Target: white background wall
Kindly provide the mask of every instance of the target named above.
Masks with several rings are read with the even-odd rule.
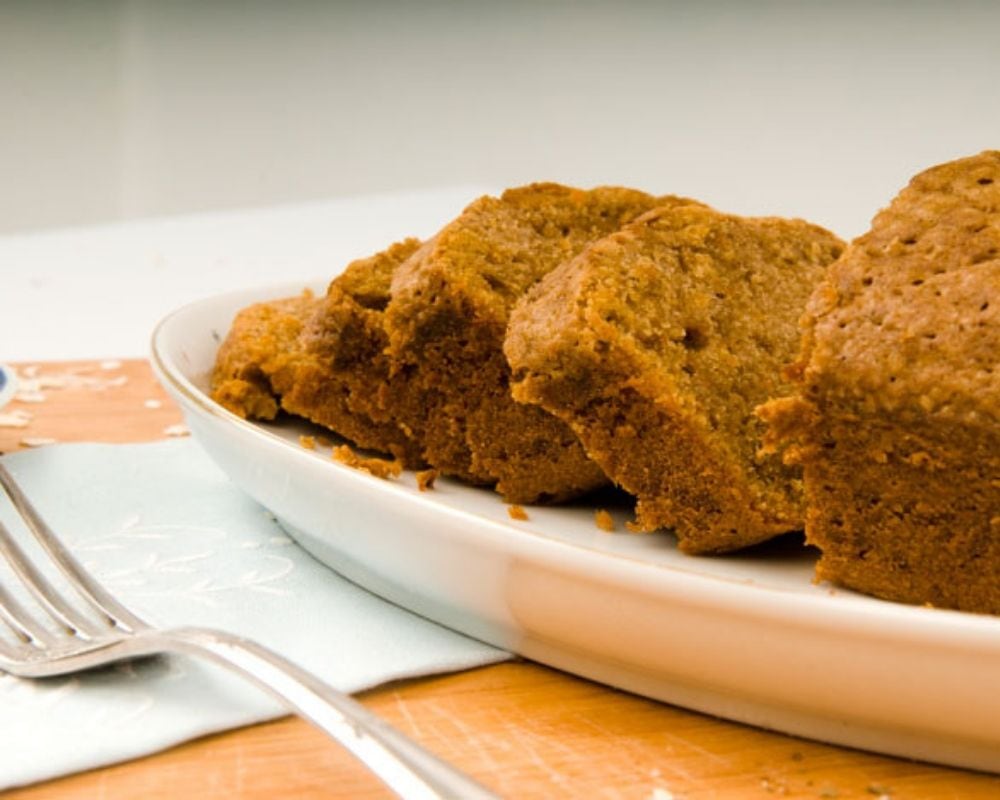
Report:
[[[657,191],[687,193],[736,212],[800,214],[853,236],[915,170],[943,160],[1000,145],[1000,2],[932,2],[531,2],[235,2],[180,0],[0,0],[0,232],[212,209],[263,205],[368,192],[462,184],[506,185],[546,178],[577,184],[622,183]]]

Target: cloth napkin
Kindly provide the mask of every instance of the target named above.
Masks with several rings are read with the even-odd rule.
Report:
[[[2,459],[42,514],[89,571],[123,603],[155,626],[206,625],[252,638],[299,663],[341,690],[354,692],[396,679],[469,668],[503,660],[508,654],[440,626],[374,596],[325,567],[292,542],[269,513],[234,486],[191,439],[135,445],[66,444],[16,453]],[[73,676],[31,682],[0,673],[0,789],[138,757],[202,735],[285,715],[284,708],[251,685],[213,665],[185,656],[131,663]],[[21,538],[28,539],[5,497],[0,517]]]

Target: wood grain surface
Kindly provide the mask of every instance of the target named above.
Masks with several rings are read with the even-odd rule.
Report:
[[[367,692],[360,699],[378,714],[505,797],[641,798],[648,800],[727,798],[1000,798],[1000,778],[843,749],[749,728],[629,695],[531,663],[514,662],[441,677],[405,681]],[[65,800],[69,798],[255,798],[290,797],[377,798],[388,793],[330,741],[302,721],[290,718],[201,739],[150,757],[8,792],[10,800]],[[146,442],[176,433],[181,415],[154,380],[146,361],[17,365],[28,391],[0,414],[0,452],[49,441]]]

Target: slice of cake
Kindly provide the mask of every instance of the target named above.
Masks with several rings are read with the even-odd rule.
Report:
[[[218,352],[211,380],[211,397],[227,409],[244,418],[271,420],[278,414],[280,401],[271,379],[278,372],[287,372],[295,358],[299,337],[316,304],[314,295],[308,291],[298,296],[249,306],[238,313]]]
[[[389,301],[389,288],[394,270],[421,247],[418,239],[407,239],[374,256],[353,262],[331,282],[325,295],[314,303],[297,342],[293,369],[286,369],[272,376],[273,387],[280,394],[282,408],[330,429],[361,447],[393,454],[409,469],[424,466],[421,443],[400,426],[391,411],[396,402],[395,394],[408,391],[404,375],[390,376],[389,362],[384,352],[388,341],[383,325],[384,310]]]
[[[406,239],[373,256],[353,262],[330,284],[324,297],[316,298],[308,291],[297,297],[256,304],[240,311],[218,353],[212,380],[212,397],[233,412],[248,418],[273,420],[280,408],[321,425],[364,448],[390,453],[408,467],[422,467],[421,448],[385,411],[385,395],[400,387],[389,382],[389,366],[383,352],[388,342],[381,323],[393,270],[420,247],[419,239]]]
[[[853,242],[809,301],[801,359],[795,371],[799,395],[768,404],[760,412],[772,425],[775,442],[787,445],[786,460],[803,464],[808,506],[806,537],[822,550],[817,576],[886,599],[1000,614],[1000,152],[993,151],[933,168],[917,176],[874,220],[870,231]]]
[[[758,404],[789,390],[780,372],[798,353],[798,318],[826,266],[840,254],[843,242],[827,231],[799,220],[741,218],[690,205],[655,210],[560,266],[525,295],[513,312],[504,349],[513,371],[515,399],[540,406],[571,425],[589,454],[616,484],[637,496],[637,525],[642,529],[673,528],[683,550],[693,553],[730,551],[802,526],[802,488],[799,470],[759,456],[763,426],[753,413]]]
[[[570,427],[541,409],[515,403],[509,392],[509,370],[501,349],[511,307],[527,289],[561,263],[660,203],[683,201],[657,198],[626,188],[601,188],[585,191],[552,184],[535,184],[477,200],[394,273],[385,320],[394,380],[406,381],[407,391],[386,395],[388,412],[423,445],[425,459],[443,473],[495,487],[509,502],[524,503],[567,498],[597,487],[606,481],[601,469],[587,457]]]

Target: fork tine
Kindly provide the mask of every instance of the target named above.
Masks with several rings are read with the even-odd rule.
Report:
[[[0,618],[15,635],[25,643],[36,642],[49,646],[55,643],[55,639],[51,632],[47,629],[18,601],[0,584]]]
[[[117,626],[131,632],[148,628],[144,622],[119,603],[90,576],[79,563],[60,543],[58,539],[20,488],[4,465],[0,463],[0,484],[40,544],[84,599]]]
[[[64,626],[80,634],[86,638],[94,638],[102,633],[103,629],[66,602],[60,593],[35,566],[14,538],[7,527],[0,522],[0,552],[43,608],[54,618]]]

